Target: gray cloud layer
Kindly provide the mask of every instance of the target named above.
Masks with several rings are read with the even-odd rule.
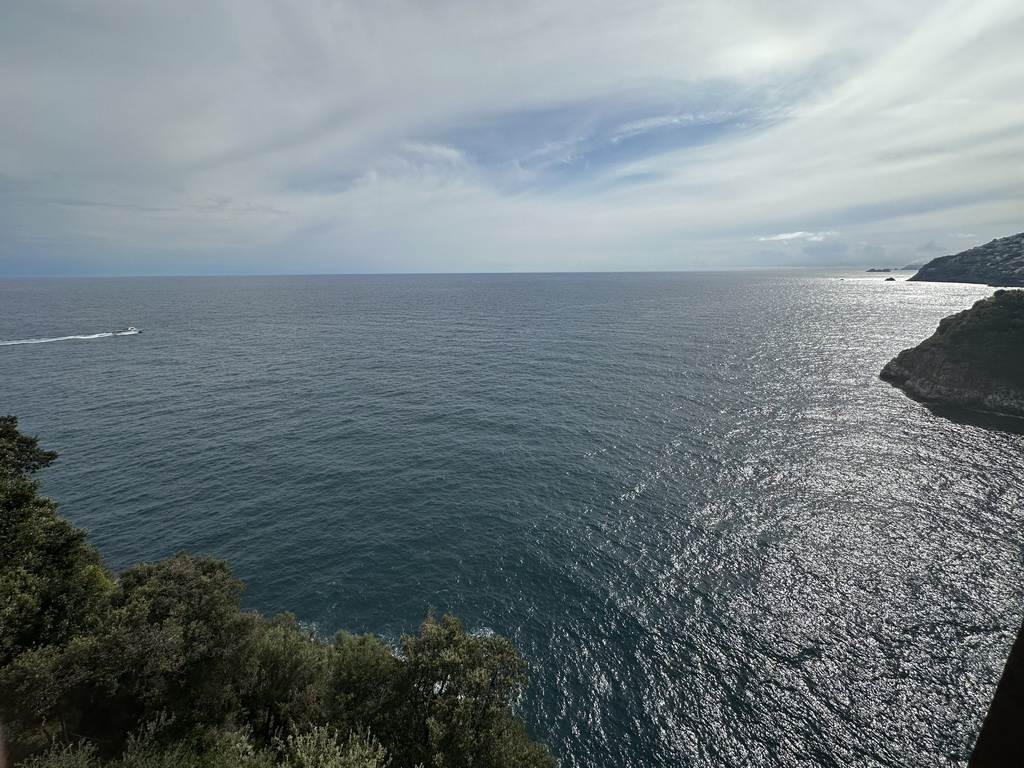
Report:
[[[797,0],[768,4],[748,0],[607,2],[463,0],[332,2],[328,0],[213,0],[172,4],[103,0],[87,3],[56,1],[7,5],[0,16],[0,274],[595,269],[653,269],[878,259],[880,252],[897,261],[925,243],[961,248],[954,232],[977,234],[979,241],[1019,231],[1024,193],[1024,106],[1018,93],[1024,78],[1024,8],[1015,0],[833,4]]]

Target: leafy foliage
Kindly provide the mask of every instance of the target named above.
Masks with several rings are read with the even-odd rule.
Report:
[[[0,475],[11,476],[19,476],[31,474],[53,463],[57,457],[57,452],[43,450],[38,447],[38,438],[24,435],[17,429],[18,420],[15,415],[0,416]]]
[[[38,448],[36,439],[18,433],[16,416],[0,416],[0,666],[7,664],[17,655],[34,647],[62,644],[94,623],[101,604],[112,585],[98,555],[87,543],[86,534],[58,516],[56,502],[38,495],[39,483],[29,476],[56,460],[56,454]]]
[[[468,635],[456,618],[445,616],[438,623],[431,612],[423,623],[419,637],[403,636],[402,644],[408,725],[406,750],[422,762],[444,768],[514,764],[531,765],[536,763],[509,762],[510,750],[509,735],[515,733],[509,710],[526,683],[525,665],[505,638],[494,635],[479,637]]]
[[[317,639],[287,613],[270,619],[239,610],[243,587],[224,562],[180,552],[162,562],[137,564],[111,577],[81,531],[56,515],[57,504],[38,495],[39,484],[30,476],[56,458],[19,433],[15,417],[0,418],[0,707],[12,760],[30,768],[155,768],[174,767],[291,768],[486,768],[555,766],[546,748],[530,739],[512,710],[527,681],[524,664],[504,637],[470,635],[455,618],[427,616],[418,636],[405,636],[396,650],[372,636],[338,633],[330,644]]]

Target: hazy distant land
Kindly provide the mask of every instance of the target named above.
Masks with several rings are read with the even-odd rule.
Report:
[[[978,283],[1001,287],[1024,287],[1024,232],[1007,237],[993,240],[986,244],[955,254],[937,258],[926,264],[908,280],[917,281]]]

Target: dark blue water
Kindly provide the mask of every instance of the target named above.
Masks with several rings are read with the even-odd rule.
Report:
[[[849,272],[8,280],[0,283],[0,340],[53,339],[139,325],[144,334],[0,346],[0,406],[62,457],[41,479],[115,567],[187,549],[226,558],[248,585],[246,604],[267,614],[289,609],[326,637],[339,628],[393,637],[416,628],[429,603],[461,617],[469,628],[510,635],[531,664],[533,683],[521,707],[535,737],[549,744],[564,766],[927,766],[964,764],[1024,607],[1021,573],[1024,430],[1002,420],[933,413],[877,379],[877,372],[895,353],[932,333],[939,319],[991,292],[982,286],[896,282]]]

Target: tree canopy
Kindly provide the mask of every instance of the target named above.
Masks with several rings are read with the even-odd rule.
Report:
[[[57,458],[18,431],[16,417],[0,417],[0,712],[12,761],[33,768],[85,768],[147,766],[338,768],[530,768],[556,765],[546,748],[530,739],[514,708],[527,682],[525,664],[502,636],[469,634],[455,618],[428,613],[417,636],[404,636],[395,649],[372,636],[340,632],[329,642],[317,638],[288,613],[269,618],[239,609],[243,587],[223,561],[181,552],[156,563],[140,563],[114,575],[104,565],[82,531],[58,515],[56,503],[39,495],[39,483],[31,476]]]

